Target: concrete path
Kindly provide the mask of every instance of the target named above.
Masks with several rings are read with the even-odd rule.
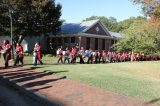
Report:
[[[2,76],[12,82],[16,83],[18,86],[22,87],[34,94],[42,96],[42,97],[47,99],[50,101],[59,101],[56,103],[60,106],[158,106],[158,104],[154,104],[154,100],[153,100],[149,102],[122,95],[109,91],[105,90],[92,86],[75,81],[67,79],[66,76],[58,77],[55,74],[60,72],[52,72],[54,73],[48,72],[43,72],[35,70],[37,68],[35,67],[30,68],[20,67],[14,67],[7,69],[3,69],[1,66],[0,71],[0,76]],[[66,71],[61,71],[64,72]]]

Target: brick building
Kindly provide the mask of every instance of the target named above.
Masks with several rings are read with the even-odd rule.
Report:
[[[94,50],[109,50],[111,46],[115,43],[116,43],[117,39],[123,38],[122,37],[122,35],[118,33],[108,31],[108,30],[103,23],[99,20],[92,20],[90,21],[86,21],[79,23],[68,23],[61,26],[61,32],[57,35],[50,35],[47,40],[48,44],[48,48],[53,49],[61,46],[66,47],[70,47],[68,48],[74,47],[77,43],[80,47],[84,47],[84,49],[88,49],[91,48]]]

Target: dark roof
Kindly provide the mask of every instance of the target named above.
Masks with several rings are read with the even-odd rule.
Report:
[[[123,34],[114,32],[109,31],[110,35],[114,38],[123,38],[125,36]]]
[[[89,21],[84,21],[80,23],[67,23],[62,25],[61,28],[61,34],[70,34],[83,33],[88,29],[99,21],[100,20],[93,20]]]
[[[84,21],[80,23],[66,23],[61,26],[61,30],[60,34],[73,34],[84,33],[93,26],[97,23],[101,21],[97,19],[97,20]],[[118,33],[114,32],[108,31],[108,29],[103,25],[106,32],[113,38],[123,38],[123,34]],[[101,24],[103,24],[102,21]]]

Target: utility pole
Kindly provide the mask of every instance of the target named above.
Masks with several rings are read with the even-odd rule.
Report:
[[[10,23],[11,29],[10,27],[11,31],[10,29],[11,39],[11,44],[12,46],[11,47],[12,59],[14,59],[14,55],[13,46],[13,37],[12,24],[12,17],[13,9],[10,3],[10,1],[8,5],[9,11]]]

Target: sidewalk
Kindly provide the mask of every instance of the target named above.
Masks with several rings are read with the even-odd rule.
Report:
[[[52,72],[54,73],[48,72],[43,72],[35,70],[37,68],[35,67],[30,68],[20,67],[16,67],[7,69],[3,69],[0,65],[0,76],[2,76],[10,81],[16,83],[18,87],[19,86],[25,88],[25,90],[30,91],[30,93],[33,93],[49,100],[52,101],[58,100],[59,102],[59,106],[158,106],[157,104],[153,104],[154,100],[149,102],[141,100],[136,99],[131,97],[124,96],[110,91],[105,90],[92,86],[75,81],[67,79],[65,76],[59,77],[58,78],[55,74],[60,72]],[[66,71],[61,71],[64,72]]]

